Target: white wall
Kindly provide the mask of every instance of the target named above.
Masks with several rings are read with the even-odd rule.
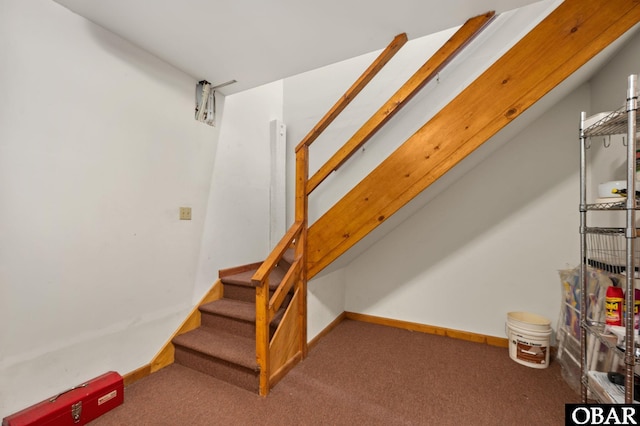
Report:
[[[608,62],[592,80],[592,103],[593,113],[604,111],[615,110],[625,105],[627,90],[627,77],[631,74],[640,74],[640,55],[638,55],[638,47],[640,44],[640,32],[637,32],[625,45],[612,60]]]
[[[193,120],[195,80],[49,0],[0,0],[0,279],[0,417],[113,368],[124,374],[149,362],[191,308],[218,130]],[[179,206],[193,207],[193,221],[178,221]]]
[[[219,269],[265,260],[270,251],[270,192],[271,172],[270,121],[282,119],[283,110],[282,103],[283,91],[282,82],[280,81],[225,97],[224,117],[220,127],[220,137],[212,180],[198,269],[198,274],[194,302],[199,299],[217,279]]]
[[[589,86],[583,85],[465,175],[346,268],[345,310],[384,317],[503,337],[506,312],[521,310],[538,313],[556,321],[560,303],[560,284],[556,270],[577,264],[579,256],[578,213],[577,126],[580,110],[589,105]]]
[[[345,311],[345,269],[343,268],[333,272],[316,278],[308,282],[307,301],[307,340],[310,341],[326,328],[329,324]]]

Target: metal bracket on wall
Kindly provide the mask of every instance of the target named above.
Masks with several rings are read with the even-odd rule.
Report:
[[[215,90],[237,82],[233,80],[214,86],[212,86],[207,80],[202,80],[196,85],[195,100],[196,103],[195,108],[195,119],[215,127]]]

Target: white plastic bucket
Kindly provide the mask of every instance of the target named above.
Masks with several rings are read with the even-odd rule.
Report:
[[[507,315],[507,320],[505,331],[509,341],[509,354],[511,359],[518,363],[529,367],[542,369],[548,367],[549,361],[549,344],[552,331],[550,324],[550,320],[539,315],[525,312],[509,312]]]

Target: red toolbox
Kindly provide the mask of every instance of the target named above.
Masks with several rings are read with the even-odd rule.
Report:
[[[124,392],[123,379],[118,373],[111,371],[87,382],[74,387],[48,399],[2,419],[2,426],[53,426],[84,425],[110,410],[122,404],[124,399]]]

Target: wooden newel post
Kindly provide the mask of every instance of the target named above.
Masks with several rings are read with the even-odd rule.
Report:
[[[266,396],[269,391],[270,366],[269,353],[269,321],[268,314],[269,292],[269,283],[267,278],[264,283],[254,281],[256,288],[256,357],[257,363],[260,369],[260,373],[259,392],[261,396]]]
[[[308,175],[308,154],[309,148],[306,144],[299,147],[296,153],[296,188],[295,211],[295,221],[303,223],[295,247],[295,257],[301,259],[300,277],[297,286],[299,291],[300,315],[299,321],[300,329],[300,350],[304,359],[307,355],[307,259],[307,232],[308,210],[308,195],[307,191]]]

